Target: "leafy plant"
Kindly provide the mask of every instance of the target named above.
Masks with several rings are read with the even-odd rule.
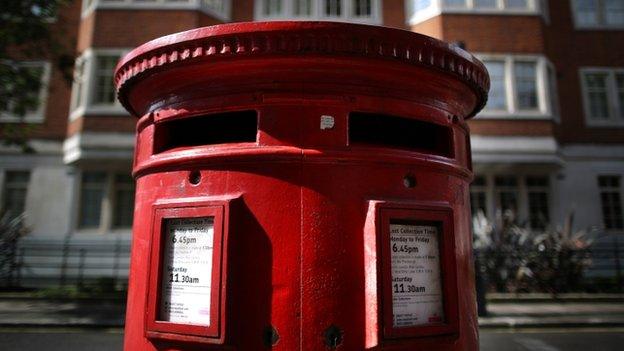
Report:
[[[14,286],[14,279],[17,243],[22,236],[27,234],[28,230],[24,223],[25,216],[23,214],[16,216],[12,215],[10,212],[6,212],[0,216],[0,280],[4,282],[6,286]]]
[[[595,230],[572,231],[573,214],[568,215],[563,226],[542,231],[535,231],[518,225],[514,215],[508,212],[498,216],[494,222],[489,222],[482,213],[478,213],[473,219],[474,244],[480,266],[478,270],[485,275],[491,287],[498,292],[546,292],[555,294],[582,289],[582,279],[584,270],[592,263],[586,250],[594,241],[599,233]]]

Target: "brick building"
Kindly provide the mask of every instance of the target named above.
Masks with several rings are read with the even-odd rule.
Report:
[[[115,243],[128,246],[131,230],[134,190],[131,170],[135,122],[116,100],[112,80],[113,69],[121,56],[138,45],[160,36],[193,28],[227,22],[274,20],[331,20],[390,26],[418,32],[462,46],[482,59],[490,72],[492,85],[487,108],[470,122],[475,179],[471,192],[472,207],[492,217],[499,211],[509,209],[516,212],[519,219],[535,229],[562,222],[568,212],[575,211],[575,228],[597,226],[610,233],[624,233],[622,198],[624,194],[624,71],[624,0],[228,0],[82,0],[75,0],[50,24],[59,34],[76,43],[76,59],[73,85],[69,86],[43,57],[23,62],[40,68],[43,85],[40,108],[27,114],[26,121],[36,126],[31,143],[37,152],[26,156],[11,148],[0,149],[0,206],[17,212],[26,210],[31,233],[25,242],[52,242],[75,243],[75,249]],[[2,113],[0,123],[18,123],[18,118]],[[33,276],[59,274],[53,269],[45,271],[32,269]],[[64,257],[59,269],[69,272],[71,259]],[[93,275],[109,274],[105,265]],[[124,274],[124,264],[112,263],[119,270]],[[115,260],[126,257],[117,250]]]

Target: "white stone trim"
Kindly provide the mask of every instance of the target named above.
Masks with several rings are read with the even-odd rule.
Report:
[[[559,165],[563,162],[559,154],[559,147],[557,141],[552,137],[525,137],[515,136],[505,137],[472,135],[471,140],[472,159],[476,163],[503,163],[507,164],[520,163],[542,163]]]
[[[415,25],[423,22],[433,17],[443,14],[500,15],[509,15],[513,16],[522,15],[534,15],[543,16],[545,21],[548,21],[547,3],[543,0],[528,0],[528,7],[525,9],[509,9],[505,8],[505,0],[497,0],[497,8],[475,8],[473,0],[466,0],[466,7],[456,7],[445,4],[443,0],[431,0],[431,5],[428,7],[410,14],[410,11],[412,7],[410,3],[414,3],[419,0],[406,0],[406,17],[408,25]]]
[[[63,161],[68,164],[76,162],[80,160],[99,160],[103,159],[132,160],[133,156],[135,140],[134,134],[130,133],[111,133],[89,132],[78,133],[66,139],[63,145],[64,156]]]
[[[624,161],[624,144],[609,145],[587,144],[569,144],[561,147],[561,154],[566,160],[570,160],[574,159],[576,161],[583,160],[592,161],[596,161],[600,159],[604,159],[612,161]]]
[[[118,0],[114,2],[108,2],[101,0],[92,0],[90,1],[84,0],[81,14],[82,18],[90,15],[93,11],[102,9],[135,10],[198,10],[210,15],[222,21],[227,22],[231,20],[231,16],[232,0],[224,0],[223,11],[218,11],[211,8],[202,0],[188,0],[185,2],[180,1],[174,2],[169,2],[166,0],[155,0],[151,3],[147,2],[137,2],[133,0]]]
[[[262,10],[265,0],[254,0],[254,21],[271,21],[294,20],[326,20],[344,22],[371,24],[382,24],[383,20],[382,11],[382,0],[371,0],[371,16],[367,17],[361,17],[355,16],[352,12],[353,4],[353,0],[345,0],[341,2],[341,16],[328,16],[323,14],[321,5],[324,0],[312,0],[312,16],[294,16],[294,2],[287,0],[281,0],[282,14],[276,15],[265,15]]]

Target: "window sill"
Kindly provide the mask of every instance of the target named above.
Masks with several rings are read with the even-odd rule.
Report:
[[[433,7],[419,11],[410,17],[408,24],[413,25],[420,23],[437,16],[450,14],[461,15],[490,15],[513,16],[543,16],[543,14],[540,10],[534,9],[509,9],[505,10],[497,9],[476,9],[454,8],[449,8],[441,9],[434,7]]]
[[[4,115],[0,115],[0,123],[5,123],[18,124],[22,123],[31,124],[40,124],[44,122],[44,120],[43,116],[39,115],[27,115],[22,117],[18,117],[13,115],[2,114]]]
[[[226,14],[222,13],[206,8],[195,3],[182,3],[178,4],[172,3],[163,3],[157,4],[143,3],[145,4],[137,3],[95,3],[95,4],[82,11],[81,17],[84,18],[88,16],[95,11],[100,10],[180,10],[199,11],[214,16],[214,17],[223,21],[230,21],[231,17]]]
[[[91,236],[89,237],[98,236],[102,236],[117,235],[124,236],[132,234],[132,229],[128,228],[120,229],[122,228],[112,229],[88,228],[78,228],[74,230],[74,235],[79,236]]]
[[[586,118],[586,126],[592,128],[624,128],[624,120],[620,121],[599,121],[587,120]]]
[[[118,105],[107,106],[103,105],[95,106],[81,107],[77,108],[70,113],[69,119],[72,121],[81,117],[90,116],[104,115],[109,116],[128,116],[130,115],[122,106]]]
[[[253,21],[330,21],[352,23],[378,25],[382,24],[381,18],[373,17],[358,18],[356,17],[329,17],[307,16],[256,16]]]
[[[574,29],[580,31],[619,31],[624,30],[624,24],[622,25],[605,25],[585,26],[575,25]]]
[[[548,120],[553,121],[555,120],[553,116],[549,114],[525,112],[510,113],[506,112],[484,111],[477,115],[476,118],[483,120],[483,119],[500,120]]]

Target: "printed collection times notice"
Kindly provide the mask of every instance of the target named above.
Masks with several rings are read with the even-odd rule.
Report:
[[[397,328],[439,324],[444,322],[443,297],[440,270],[440,257],[438,241],[439,235],[437,226],[394,224],[390,224],[391,273],[392,279],[392,296],[393,326]]]
[[[161,297],[159,313],[159,320],[177,323],[201,325],[210,325],[211,283],[214,234],[214,226],[212,216],[202,218],[191,218],[167,219],[163,241],[164,248],[161,277]]]

